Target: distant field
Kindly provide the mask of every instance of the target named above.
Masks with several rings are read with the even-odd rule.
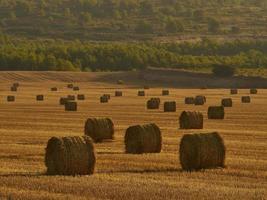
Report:
[[[226,118],[222,120],[207,120],[207,108],[211,105],[218,105],[223,97],[229,97],[229,89],[178,89],[170,86],[170,96],[161,96],[161,89],[155,81],[155,86],[146,91],[147,97],[137,97],[137,90],[141,87],[137,80],[131,80],[131,75],[125,79],[125,85],[117,85],[110,80],[110,74],[100,73],[50,73],[44,72],[30,73],[0,72],[0,199],[90,199],[233,199],[267,199],[267,89],[259,89],[258,94],[252,96],[252,104],[240,104],[241,95],[248,95],[248,89],[242,89],[238,95],[232,97],[234,104],[233,108],[226,108]],[[90,117],[111,117],[115,125],[115,141],[95,145],[97,155],[96,170],[94,175],[81,177],[45,176],[44,156],[46,144],[49,138],[53,136],[64,136],[83,135],[84,121]],[[179,143],[184,133],[213,132],[218,131],[224,139],[227,150],[225,169],[216,169],[190,173],[181,171],[178,155]],[[124,137],[125,131],[130,125],[150,123],[155,122],[161,129],[163,137],[163,151],[159,154],[129,155],[124,153]],[[205,118],[203,130],[190,130],[186,131],[178,129],[178,120],[180,113],[185,110],[203,112]],[[161,97],[162,103],[166,100],[175,100],[177,104],[177,113],[163,113],[162,104],[159,111],[146,111],[146,101],[151,97]],[[65,112],[63,107],[59,106],[59,97],[78,93],[85,94],[87,100],[78,102],[78,112]],[[201,106],[184,105],[184,96],[193,96],[200,94],[206,95],[208,104]],[[99,96],[104,93],[110,93],[112,97],[108,104],[99,104]],[[76,92],[66,89],[66,84],[73,81],[80,87],[80,91]],[[20,82],[21,85],[16,93],[8,91],[12,82]],[[12,94],[16,95],[16,102],[10,103],[6,102],[6,96]],[[45,94],[45,102],[36,102],[35,98],[37,94]],[[123,91],[123,97],[114,97],[114,91],[118,88]],[[51,92],[50,88],[55,86],[59,88],[59,92]],[[115,80],[118,75],[114,73]]]

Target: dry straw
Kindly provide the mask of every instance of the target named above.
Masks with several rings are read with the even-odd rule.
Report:
[[[210,106],[208,109],[208,119],[224,119],[225,114],[224,107],[222,106]]]
[[[169,90],[162,90],[162,96],[168,96],[169,94]]]
[[[250,96],[242,96],[241,99],[242,103],[250,103],[251,101],[251,100]]]
[[[221,137],[216,131],[212,133],[200,134],[187,134],[182,137],[180,144],[180,162],[183,170],[189,171],[193,171],[203,169],[225,167],[225,155],[226,151],[223,139]]]
[[[160,103],[161,102],[156,99],[151,99],[147,101],[147,109],[159,109]]]
[[[79,137],[78,135],[74,137],[64,137],[60,138],[56,137],[52,137],[48,142],[46,149],[45,160],[45,164],[47,168],[47,174],[50,175],[89,175],[94,173],[95,164],[96,160],[93,143],[90,137],[86,136]]]
[[[168,102],[164,102],[164,112],[176,112],[176,102],[174,101],[170,101]]]
[[[126,153],[136,154],[147,153],[159,153],[161,152],[162,140],[161,132],[159,128],[156,124],[147,124],[142,126],[140,125],[132,126],[127,129],[126,132],[124,140],[125,142],[125,147]]]
[[[256,88],[251,88],[250,90],[250,94],[257,94],[258,92]]]
[[[231,89],[230,92],[230,94],[238,94],[238,90],[236,89]]]
[[[193,97],[185,97],[185,104],[195,104],[195,98]]]
[[[197,112],[183,111],[180,116],[179,121],[180,125],[180,129],[203,129],[203,114],[199,112]]]
[[[15,100],[15,96],[7,96],[7,101],[10,102],[14,102]]]
[[[44,95],[37,95],[36,98],[37,101],[44,101]]]
[[[199,95],[195,97],[195,105],[204,105],[206,102],[206,97],[202,95]]]
[[[73,101],[66,101],[65,104],[65,111],[77,111],[77,102]]]
[[[85,95],[83,94],[78,94],[77,97],[78,100],[85,100]]]
[[[114,138],[114,125],[111,119],[107,118],[89,118],[85,123],[84,130],[84,134],[91,137],[94,141],[95,142],[102,142],[103,140],[112,139]]]
[[[138,91],[138,96],[145,96],[145,91]]]
[[[222,98],[221,104],[222,106],[227,107],[232,107],[233,105],[232,99],[230,98],[224,98],[223,100]]]

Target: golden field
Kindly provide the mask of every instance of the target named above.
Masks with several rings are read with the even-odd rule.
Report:
[[[207,109],[209,105],[218,105],[223,97],[229,97],[229,89],[187,89],[167,88],[171,91],[169,96],[161,96],[162,87],[152,87],[146,91],[147,97],[137,97],[137,92],[142,85],[127,84],[126,78],[124,85],[119,85],[102,77],[102,73],[75,73],[54,73],[38,72],[34,73],[6,72],[0,72],[0,199],[123,199],[243,199],[267,199],[267,90],[259,89],[257,95],[252,95],[252,104],[240,104],[241,95],[247,95],[250,91],[246,89],[240,90],[238,95],[232,95],[234,108],[226,108],[226,118],[222,120],[207,120]],[[51,136],[62,136],[83,135],[84,121],[90,117],[111,117],[115,125],[115,140],[101,143],[95,145],[97,159],[95,174],[91,176],[45,176],[44,158],[46,143]],[[208,170],[196,172],[182,172],[179,160],[179,145],[181,137],[186,133],[212,132],[217,130],[224,139],[226,147],[226,168]],[[124,138],[125,130],[131,125],[150,123],[155,122],[161,129],[163,137],[163,151],[159,154],[130,155],[124,153]],[[203,130],[180,130],[178,121],[180,113],[185,110],[203,112],[205,118]],[[166,100],[175,100],[177,104],[177,113],[164,113],[162,107],[156,111],[147,111],[146,102],[149,98],[160,96],[162,103]],[[59,105],[59,98],[69,94],[85,94],[87,100],[78,102],[78,112],[65,112],[63,107]],[[194,96],[200,94],[207,95],[207,104],[203,106],[184,105],[184,96]],[[104,92],[112,95],[110,102],[106,104],[99,104],[99,98]],[[20,82],[19,92],[10,92],[10,87],[13,82]],[[74,91],[67,89],[66,85],[73,82],[80,87],[80,91]],[[6,102],[6,95],[16,95],[16,102]],[[39,94],[44,94],[45,102],[37,102],[35,98]],[[123,90],[123,97],[114,97],[115,90]],[[51,92],[50,87],[58,87],[59,91]]]

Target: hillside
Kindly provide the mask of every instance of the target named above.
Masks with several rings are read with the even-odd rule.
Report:
[[[266,38],[267,34],[267,0],[261,0],[254,1],[250,0],[229,1],[199,0],[123,0],[46,0],[4,0],[0,2],[0,32],[8,35],[23,36],[31,38],[45,38],[91,40],[103,41],[134,40],[145,40],[150,39],[163,41],[174,40],[194,40],[200,37],[231,38]]]

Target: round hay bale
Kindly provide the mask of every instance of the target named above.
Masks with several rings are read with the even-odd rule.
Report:
[[[193,97],[185,97],[185,104],[195,104],[195,98]]]
[[[169,94],[169,90],[162,90],[162,96],[168,96]]]
[[[44,95],[37,95],[36,98],[37,101],[44,101]]]
[[[224,107],[222,106],[210,106],[208,109],[208,119],[224,119],[225,114],[224,109]]]
[[[174,101],[170,101],[168,102],[164,102],[164,112],[176,112],[176,102]]]
[[[114,125],[111,119],[107,118],[90,118],[85,122],[84,133],[84,134],[91,137],[94,141],[95,142],[101,142],[104,140],[109,139],[113,139],[114,137]]]
[[[123,96],[122,91],[115,91],[115,95],[116,97],[120,97]]]
[[[67,88],[72,89],[73,89],[74,85],[73,84],[69,84],[68,83]]]
[[[232,99],[230,98],[224,98],[226,99],[222,99],[221,104],[222,106],[227,107],[232,107],[233,105]]]
[[[80,90],[78,86],[74,86],[73,89],[73,91],[79,91]]]
[[[59,90],[55,87],[53,87],[52,86],[51,91],[57,91]]]
[[[223,139],[221,137],[216,131],[212,133],[200,134],[187,134],[183,136],[180,143],[179,156],[181,165],[183,170],[190,171],[212,168],[225,167],[225,155],[226,151]]]
[[[180,116],[179,121],[180,125],[180,129],[203,129],[203,114],[199,112],[197,112],[183,111]]]
[[[59,101],[60,106],[61,105],[65,105],[66,102],[70,100],[66,97],[61,97]]]
[[[19,87],[19,83],[13,83],[13,87]]]
[[[156,97],[152,97],[150,100],[156,101],[160,104],[161,101],[160,98]]]
[[[67,97],[69,101],[75,101],[76,98],[75,95],[68,95]]]
[[[234,95],[232,94],[238,94],[238,89],[234,89],[234,88],[230,90],[230,94]]]
[[[11,86],[10,91],[15,92],[17,91],[17,87],[13,86]]]
[[[161,151],[162,143],[162,139],[161,132],[158,126],[157,125],[152,123],[153,124],[147,124],[142,126],[140,125],[132,126],[127,129],[126,132],[124,140],[126,153],[136,154],[147,153],[160,153]]]
[[[15,96],[7,96],[7,101],[10,102],[14,102],[15,100]]]
[[[66,101],[65,104],[65,111],[77,111],[77,102],[73,101]]]
[[[77,97],[78,100],[85,100],[85,95],[83,94],[78,94]]]
[[[95,164],[96,160],[93,143],[90,137],[86,136],[79,137],[78,135],[73,137],[64,137],[60,138],[56,137],[52,137],[47,144],[45,156],[45,164],[47,168],[47,174],[50,175],[89,175],[94,173]]]
[[[124,81],[122,80],[118,80],[117,83],[119,85],[123,85],[124,83]]]
[[[138,96],[145,96],[145,91],[138,91]]]
[[[111,97],[111,95],[109,94],[103,94],[104,97],[105,95],[106,99],[107,97],[109,101]]]
[[[100,103],[108,103],[109,99],[108,97],[103,95],[103,96],[100,97]]]
[[[156,99],[151,99],[147,101],[147,109],[159,109],[159,105],[160,105],[159,101]]]
[[[257,94],[258,92],[256,88],[251,88],[250,90],[250,94]]]
[[[199,95],[195,97],[195,105],[204,105],[206,102],[206,97],[202,95]]]
[[[251,100],[250,96],[242,96],[241,99],[242,103],[250,103],[251,101]]]

